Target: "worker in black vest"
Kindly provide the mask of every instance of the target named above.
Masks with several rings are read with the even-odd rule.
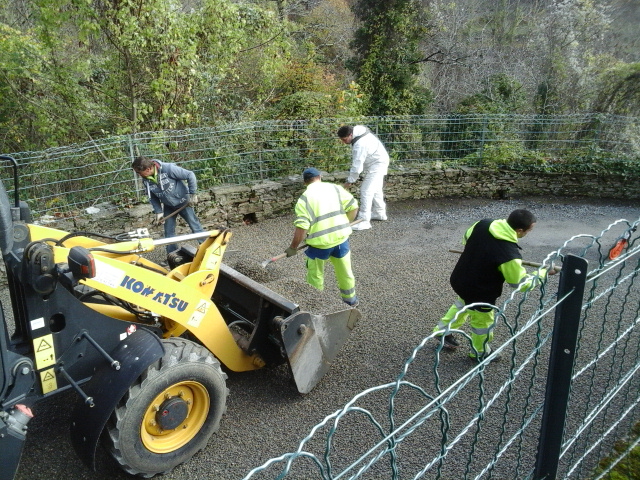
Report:
[[[547,270],[542,268],[530,276],[523,267],[518,239],[523,238],[535,227],[536,217],[528,210],[520,209],[512,211],[508,218],[499,220],[485,219],[475,223],[466,232],[463,238],[464,249],[450,277],[450,284],[459,297],[434,328],[433,332],[441,334],[447,328],[458,329],[469,319],[473,349],[469,356],[481,362],[492,353],[489,344],[493,337],[495,303],[502,294],[503,284],[525,291],[537,285],[547,275]],[[444,336],[443,343],[444,348],[455,349],[460,345],[452,333]],[[458,315],[464,306],[477,303],[482,304],[470,307]],[[555,270],[551,269],[548,274],[556,274]]]

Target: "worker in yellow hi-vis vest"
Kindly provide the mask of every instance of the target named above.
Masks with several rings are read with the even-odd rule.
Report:
[[[314,168],[308,168],[303,171],[303,180],[307,188],[298,200],[295,207],[296,217],[294,221],[295,230],[292,242],[285,252],[288,257],[297,254],[300,243],[304,240],[307,246],[306,253],[307,283],[321,291],[324,287],[324,269],[327,259],[333,265],[342,300],[349,305],[355,307],[358,303],[355,287],[355,278],[352,271],[349,237],[352,232],[350,222],[354,220],[358,212],[358,201],[340,185],[322,182],[320,171]]]

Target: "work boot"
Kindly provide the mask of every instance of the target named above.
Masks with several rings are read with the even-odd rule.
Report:
[[[459,342],[457,340],[453,334],[449,334],[443,337],[443,348],[451,350],[454,350],[460,346]],[[434,338],[438,343],[439,344],[441,340],[439,339],[443,336],[439,335],[435,337]]]
[[[451,349],[455,349],[459,347],[460,345],[459,343],[453,334],[449,334],[444,337],[444,347]]]
[[[355,308],[359,305],[359,301],[357,297],[355,297],[349,300],[345,299],[342,300],[351,308]]]
[[[477,356],[475,351],[470,353],[469,352],[469,357],[476,361],[480,363],[492,355],[492,351],[491,347],[487,344],[484,352],[477,352]],[[494,354],[490,361],[498,362],[501,358],[501,354]]]

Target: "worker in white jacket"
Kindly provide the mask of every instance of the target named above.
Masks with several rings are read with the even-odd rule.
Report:
[[[371,228],[370,220],[378,220],[383,221],[387,220],[386,205],[383,196],[383,190],[384,176],[388,173],[389,156],[383,144],[368,128],[362,125],[350,126],[339,127],[337,134],[341,141],[352,146],[352,164],[347,178],[344,187],[348,188],[357,181],[362,172],[364,176],[360,190],[360,207],[358,218],[363,220],[359,223],[352,226],[352,230],[365,230]]]

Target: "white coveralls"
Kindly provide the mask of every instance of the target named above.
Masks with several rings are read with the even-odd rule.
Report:
[[[356,183],[361,173],[365,173],[360,189],[360,209],[357,217],[363,221],[351,228],[358,231],[371,228],[370,220],[387,220],[386,207],[383,196],[383,188],[384,176],[388,173],[389,156],[384,146],[380,141],[366,126],[358,125],[353,127],[352,154],[352,163],[346,183]]]

